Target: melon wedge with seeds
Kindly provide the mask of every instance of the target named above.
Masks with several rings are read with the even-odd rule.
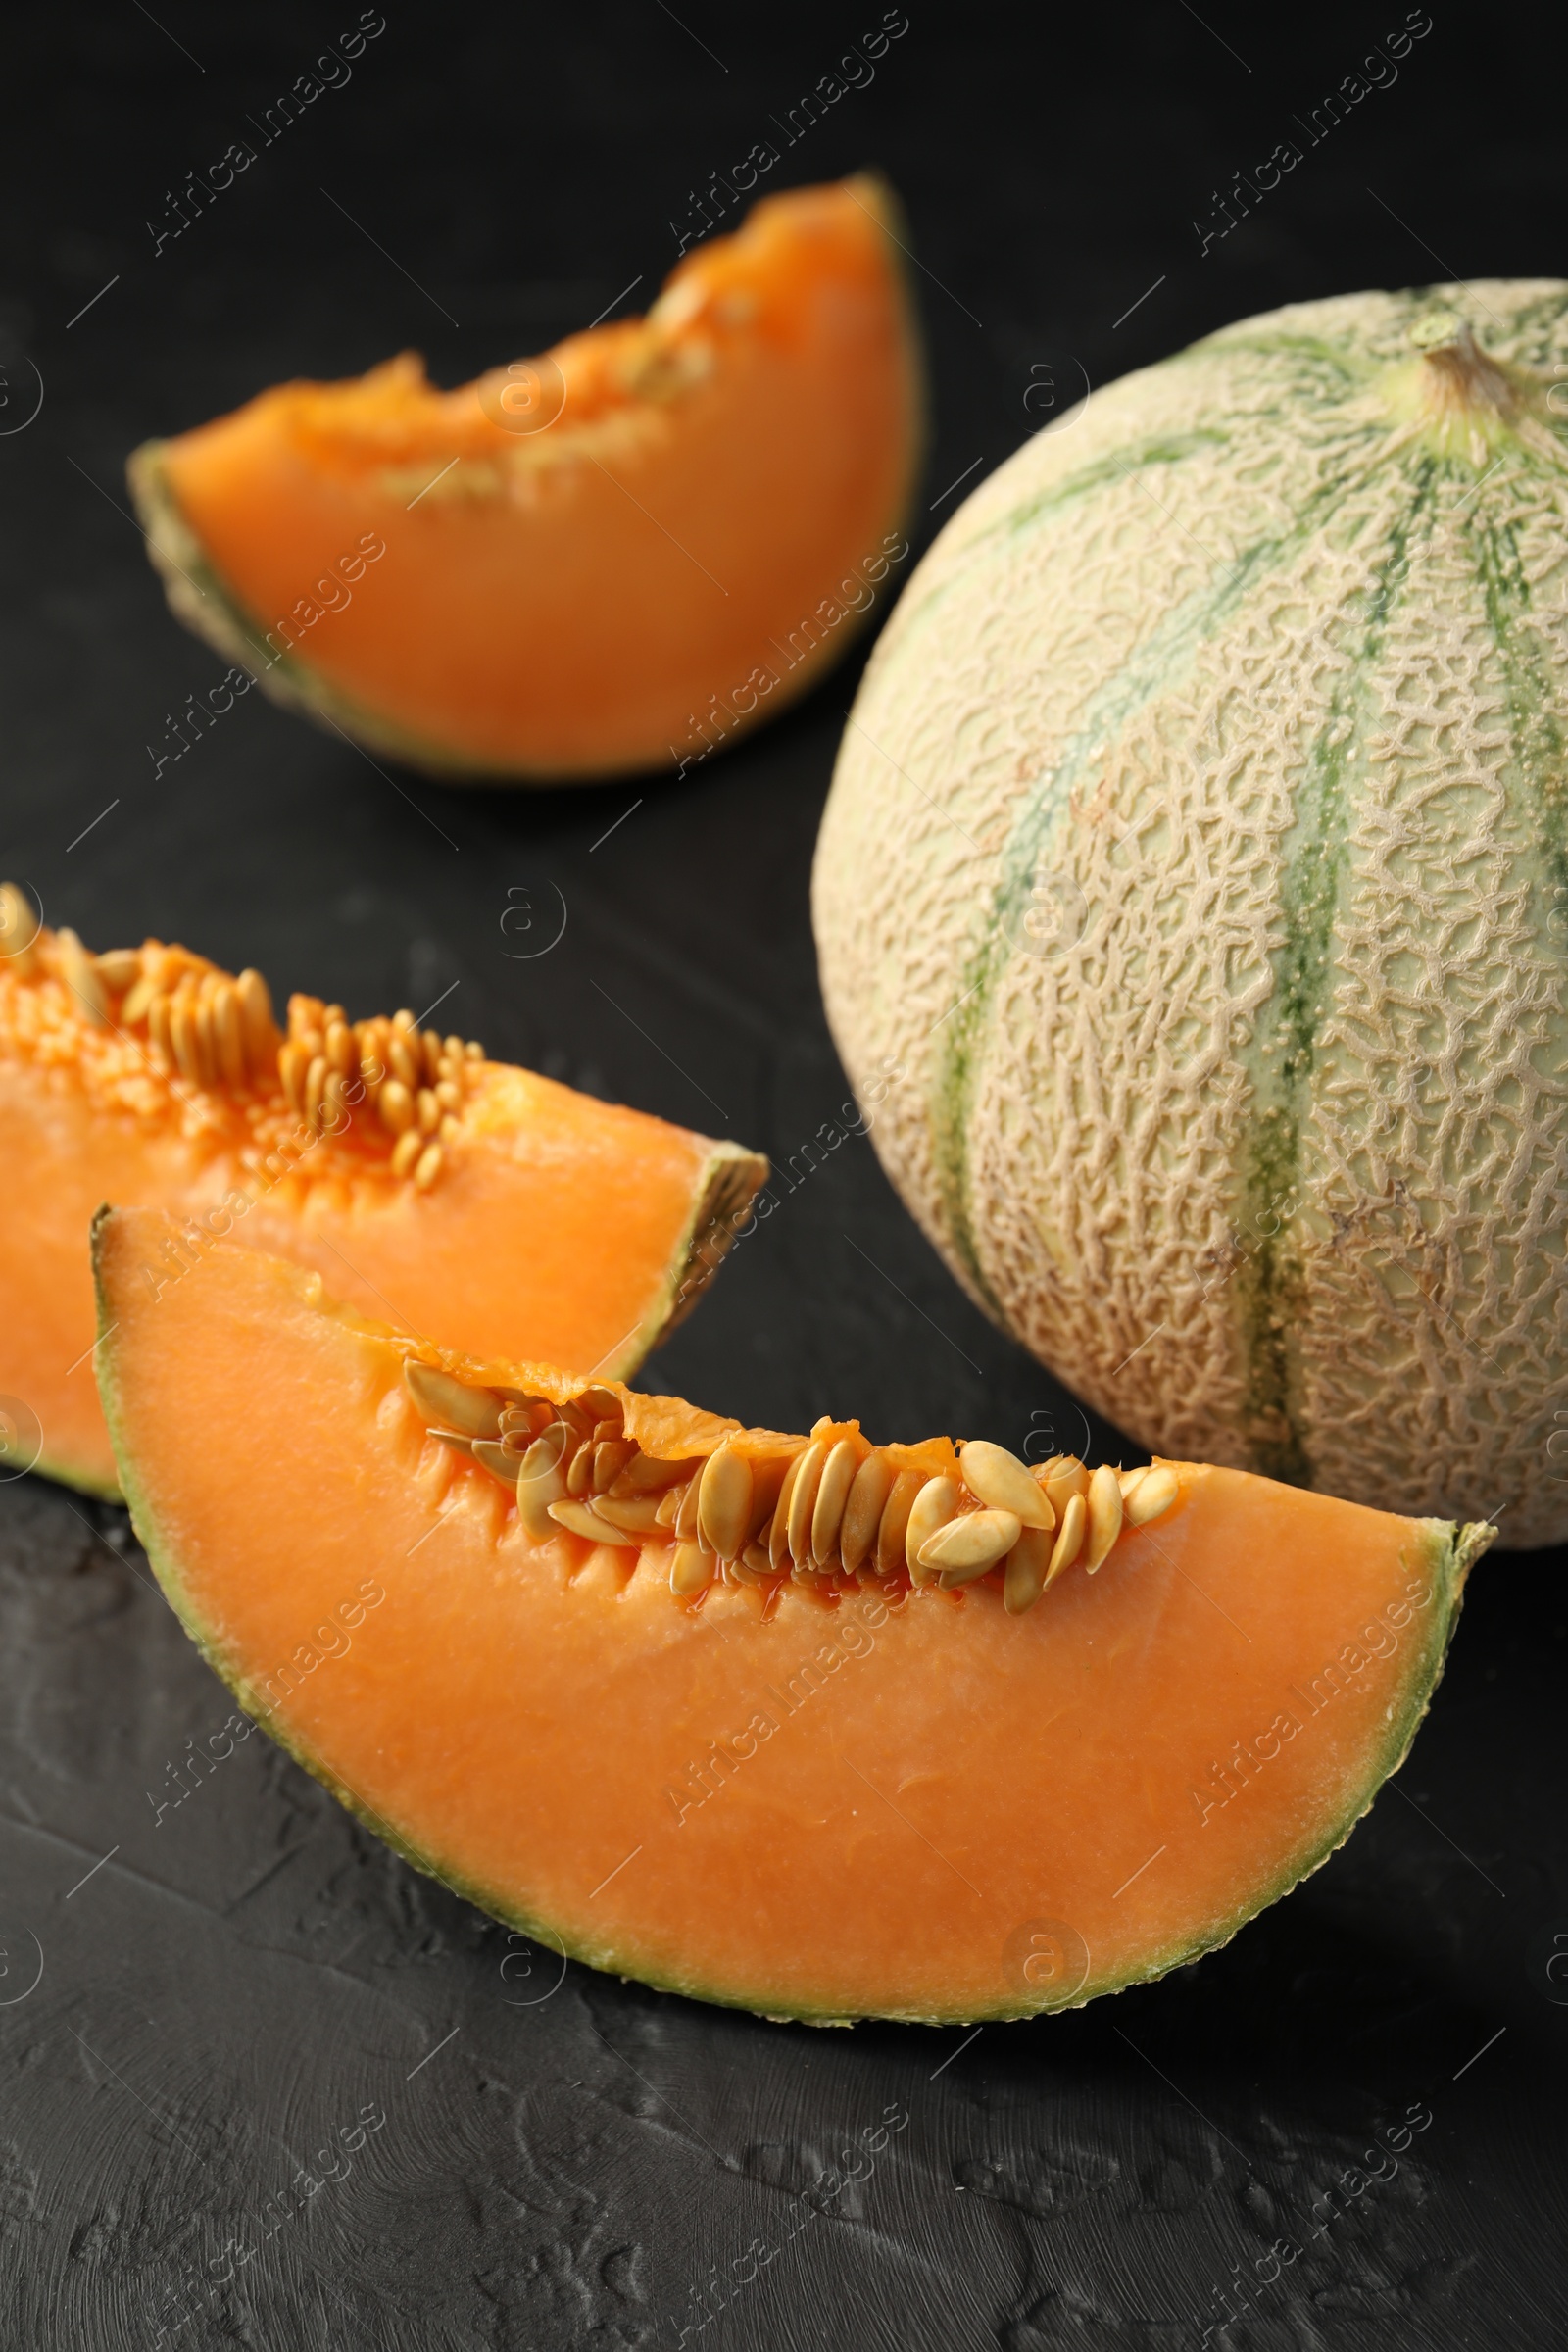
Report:
[[[281,700],[378,752],[434,771],[492,781],[575,780],[693,761],[791,702],[831,664],[896,577],[924,432],[922,374],[895,200],[880,179],[866,175],[764,198],[735,234],[710,239],[680,262],[647,318],[612,320],[449,392],[432,386],[411,353],[347,383],[285,382],[228,416],[135,452],[130,488],[173,612]]]
[[[612,1374],[627,1374],[697,1300],[767,1169],[763,1158],[485,1057],[477,1043],[419,1031],[411,1012],[349,1023],[338,1006],[296,995],[280,1032],[259,973],[232,978],[203,957],[157,941],[93,956],[72,931],[41,929],[24,892],[0,884],[0,1157],[9,1174],[0,1240],[0,1468],[38,1468],[91,1493],[119,1491],[90,1363],[95,1329],[88,1249],[90,1218],[105,1197],[174,1210],[186,1231],[162,1237],[139,1277],[150,1299],[177,1278],[203,1234],[229,1234],[324,1273],[337,1297],[475,1350],[559,1354]]]
[[[1054,1511],[1036,1508],[991,1446],[969,1460],[945,1438],[873,1448],[853,1421],[787,1436],[544,1365],[460,1358],[335,1306],[299,1268],[218,1241],[155,1302],[138,1272],[173,1230],[154,1212],[104,1209],[95,1229],[102,1394],[135,1525],[173,1608],[244,1708],[406,1858],[552,1951],[668,1989],[783,2019],[962,2022],[1056,2010],[1153,1977],[1214,1948],[1332,1853],[1404,1757],[1437,1683],[1468,1569],[1494,1530],[1396,1517],[1227,1469],[1174,1462],[1101,1480],[1100,1521],[1115,1530],[1094,1574],[1088,1544],[1046,1585],[1041,1550],[1053,1528],[1010,1514],[1024,1590],[1007,1559],[951,1586],[932,1538],[962,1518],[1004,1520],[985,1495],[1007,1484],[1033,1519],[1087,1533],[1078,1464],[1020,1469]],[[908,1493],[932,1498],[917,1551]]]

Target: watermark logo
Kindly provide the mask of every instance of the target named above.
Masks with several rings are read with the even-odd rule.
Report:
[[[480,410],[492,424],[514,435],[530,435],[547,429],[558,420],[565,405],[566,387],[561,368],[548,354],[528,361],[517,361],[491,370],[479,378],[475,390]]]
[[[35,362],[24,353],[13,348],[9,336],[0,335],[0,437],[9,437],[26,429],[40,413],[44,397],[44,381]]]
[[[1081,1935],[1067,1923],[1049,1919],[1032,1919],[1013,1929],[1003,1947],[1002,1966],[1004,1982],[1010,1992],[1021,1993],[1040,2009],[1064,2007],[1079,1994],[1087,1979],[1091,1954]]]
[[[1006,933],[1017,952],[1039,960],[1052,960],[1069,952],[1082,938],[1091,919],[1087,901],[1075,878],[1060,869],[1042,863],[1038,864],[1028,895],[1007,919]]]
[[[1074,428],[1086,415],[1092,396],[1092,385],[1087,368],[1075,355],[1068,355],[1065,361],[1042,360],[1031,362],[1022,394],[1022,409],[1035,426],[1035,437],[1058,435]]]
[[[1090,1449],[1091,1434],[1086,1412],[1071,1399],[1062,1399],[1068,1416],[1077,1418],[1078,1430],[1072,1445],[1063,1445],[1057,1425],[1058,1408],[1054,1406],[1037,1407],[1031,1411],[1029,1430],[1020,1451],[1025,1461],[1037,1465],[1069,1453],[1075,1453],[1080,1460],[1086,1459]]]
[[[43,1432],[38,1418],[24,1400],[10,1396],[0,1396],[0,1484],[12,1481],[31,1471],[40,1457]]]
[[[1546,1455],[1554,1465],[1551,1475],[1554,1483],[1564,1483],[1568,1478],[1568,1427],[1561,1426],[1568,1421],[1568,1409],[1556,1407],[1553,1413],[1554,1427],[1546,1441]]]
[[[550,884],[547,894],[537,894],[533,885],[513,885],[507,889],[507,903],[498,920],[504,938],[527,943],[514,947],[503,947],[502,954],[512,960],[533,960],[551,952],[564,936],[567,925],[567,907],[564,894],[556,884]],[[560,923],[551,936],[544,938],[545,922],[537,913],[534,903],[536,894],[548,898],[549,893],[560,902]]]
[[[566,1975],[567,1959],[563,1942],[547,1930],[542,1934],[551,1940],[547,1943],[514,1931],[507,1935],[509,1948],[500,1962],[500,1976],[509,1988],[505,2005],[521,2007],[540,2006],[558,1991]]]
[[[1554,2005],[1568,2006],[1568,1922],[1554,1922],[1536,1931],[1526,1946],[1527,1973],[1536,1990]]]
[[[32,1931],[0,1923],[0,2007],[16,2005],[27,1998],[41,1980],[44,1964],[41,1945]]]
[[[26,894],[15,884],[0,885],[0,961],[27,955],[42,929],[41,900],[36,912]]]

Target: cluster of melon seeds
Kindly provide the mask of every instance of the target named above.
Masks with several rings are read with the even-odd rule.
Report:
[[[434,1438],[470,1458],[511,1492],[527,1534],[542,1543],[564,1531],[595,1544],[671,1545],[670,1586],[676,1595],[699,1595],[717,1578],[732,1582],[823,1584],[840,1577],[956,1588],[995,1575],[1010,1614],[1028,1610],[1069,1566],[1095,1574],[1123,1533],[1159,1519],[1179,1497],[1177,1475],[1162,1463],[1124,1472],[1062,1454],[1033,1470],[1004,1447],[981,1440],[959,1446],[952,1472],[929,1473],[906,1459],[926,1448],[878,1447],[824,1421],[808,1439],[737,1431],[706,1454],[663,1460],[625,1436],[623,1401],[609,1388],[586,1387],[564,1403],[516,1390],[473,1385],[411,1356],[404,1377],[416,1410]]]
[[[358,1164],[383,1165],[423,1192],[437,1179],[484,1057],[478,1043],[420,1030],[411,1011],[350,1023],[341,1006],[297,995],[289,1001],[287,1036],[280,1035],[265,979],[252,968],[234,976],[179,946],[149,940],[141,947],[92,955],[71,929],[40,929],[22,891],[0,883],[0,1042],[46,1065],[72,1064],[99,1099],[147,1120],[177,1115],[187,1128],[219,1133],[238,1119],[257,1157],[305,1129],[311,1138],[350,1147]]]
[[[417,1190],[427,1189],[442,1166],[443,1149],[458,1134],[466,1093],[474,1065],[484,1059],[479,1043],[420,1030],[409,1010],[349,1024],[341,1007],[295,994],[288,1005],[288,1036],[277,1054],[277,1071],[289,1104],[314,1130],[340,1125],[362,1100],[388,1141],[394,1174],[412,1176]]]

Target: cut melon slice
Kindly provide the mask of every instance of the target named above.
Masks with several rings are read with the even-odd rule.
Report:
[[[837,658],[901,560],[923,433],[921,368],[891,192],[871,176],[759,202],[738,234],[709,241],[679,264],[648,317],[602,325],[448,393],[432,387],[411,353],[347,383],[283,383],[225,417],[136,451],[128,467],[132,494],[174,612],[277,696],[376,749],[436,772],[519,780],[587,778],[694,760],[786,705]]]
[[[10,1174],[0,1237],[0,1442],[12,1467],[35,1466],[92,1493],[119,1491],[89,1361],[95,1332],[87,1239],[92,1213],[107,1197],[174,1210],[192,1235],[223,1233],[320,1270],[340,1298],[481,1353],[535,1353],[627,1374],[696,1301],[767,1168],[762,1158],[484,1057],[477,1045],[419,1031],[411,1013],[349,1024],[340,1007],[296,995],[281,1039],[260,974],[231,978],[196,955],[158,943],[92,956],[71,931],[40,931],[21,892],[0,885],[0,1153]],[[192,1244],[164,1236],[141,1278],[150,1296],[178,1275]]]
[[[1124,1475],[1061,1460],[1032,1472],[995,1446],[870,1446],[852,1421],[790,1438],[535,1364],[474,1363],[360,1320],[295,1267],[217,1242],[156,1301],[139,1274],[172,1231],[156,1213],[105,1209],[96,1229],[104,1400],[135,1524],[175,1611],[245,1709],[408,1859],[554,1950],[674,1990],[786,2019],[964,2021],[1057,2009],[1157,1975],[1217,1945],[1334,1851],[1405,1753],[1437,1682],[1467,1570],[1494,1531],[1390,1516],[1228,1470],[1174,1462]]]

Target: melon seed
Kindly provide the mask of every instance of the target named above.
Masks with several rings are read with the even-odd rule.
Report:
[[[1055,1526],[1055,1509],[1022,1460],[1000,1446],[986,1441],[973,1441],[959,1447],[959,1462],[964,1482],[981,1504],[1012,1513],[1022,1525],[1048,1531]]]
[[[843,1515],[859,1465],[856,1447],[849,1439],[839,1440],[826,1457],[817,1491],[810,1521],[809,1544],[811,1560],[819,1567],[826,1566],[835,1557]]]
[[[261,1074],[275,1049],[276,1036],[270,997],[265,979],[255,968],[248,967],[237,976],[235,988],[242,1017],[248,1068],[254,1074]]]
[[[1165,1465],[1150,1466],[1134,1493],[1124,1497],[1124,1517],[1127,1525],[1133,1528],[1141,1527],[1162,1516],[1176,1502],[1180,1490],[1179,1481],[1174,1471]]]
[[[140,977],[142,964],[141,951],[137,949],[119,949],[101,953],[92,957],[100,978],[110,995],[122,997]]]
[[[660,1498],[656,1494],[646,1493],[629,1498],[617,1498],[611,1494],[596,1494],[590,1506],[595,1516],[604,1520],[612,1527],[623,1530],[642,1538],[654,1538],[659,1530],[658,1512]]]
[[[1068,1496],[1076,1493],[1088,1496],[1089,1473],[1080,1459],[1071,1453],[1054,1457],[1043,1466],[1044,1490],[1059,1520]]]
[[[782,1455],[749,1457],[752,1486],[752,1498],[742,1544],[742,1552],[747,1544],[763,1536],[770,1525],[789,1457]]]
[[[691,1461],[666,1461],[635,1451],[608,1491],[617,1501],[648,1493],[658,1494],[694,1475]]]
[[[922,1585],[930,1582],[934,1573],[923,1565],[920,1556],[924,1547],[943,1526],[956,1515],[960,1498],[959,1483],[954,1477],[943,1475],[930,1478],[923,1483],[909,1511],[905,1540],[906,1562],[912,1582]]]
[[[130,987],[123,997],[120,1010],[120,1020],[122,1027],[129,1028],[137,1026],[147,1019],[154,1000],[161,992],[151,976],[144,972]]]
[[[679,1544],[694,1544],[697,1534],[701,1478],[695,1476],[682,1491],[680,1503],[672,1523]]]
[[[522,1459],[517,1478],[516,1493],[519,1515],[527,1534],[537,1543],[549,1542],[558,1532],[558,1525],[549,1515],[550,1505],[565,1497],[565,1481],[561,1465],[561,1448],[553,1430],[535,1441]]]
[[[808,1444],[789,1461],[781,1486],[771,1525],[768,1547],[771,1567],[775,1574],[783,1574],[789,1563],[789,1519],[794,1491],[802,1466],[811,1449]]]
[[[1066,1498],[1060,1525],[1051,1555],[1046,1582],[1047,1588],[1078,1558],[1088,1523],[1087,1506],[1083,1494],[1075,1492]]]
[[[427,1422],[437,1421],[472,1437],[494,1439],[501,1435],[501,1406],[493,1391],[466,1383],[439,1368],[411,1357],[404,1362],[404,1380],[416,1408]]]
[[[511,1492],[514,1494],[520,1469],[520,1460],[518,1456],[507,1450],[504,1445],[488,1439],[473,1439],[469,1449],[475,1461]]]
[[[404,1135],[414,1124],[414,1101],[409,1089],[397,1078],[387,1080],[380,1088],[377,1102],[378,1113],[383,1123],[394,1136]]]
[[[945,1587],[962,1583],[986,1572],[1012,1549],[1022,1530],[1017,1514],[1004,1508],[989,1507],[949,1521],[919,1548],[920,1567],[941,1572]]]
[[[673,1531],[676,1527],[680,1511],[686,1499],[689,1485],[684,1484],[665,1490],[660,1500],[655,1514],[658,1525]]]
[[[885,1455],[874,1449],[859,1466],[847,1496],[840,1531],[840,1553],[847,1572],[856,1573],[868,1556],[875,1542],[883,1512],[898,1476]]]
[[[642,1539],[637,1533],[620,1529],[602,1519],[586,1504],[568,1497],[552,1502],[547,1507],[549,1516],[561,1526],[592,1543],[608,1543],[640,1549]]]
[[[35,977],[36,965],[35,942],[38,925],[24,893],[12,883],[0,883],[0,961],[4,961],[13,976],[21,981]]]
[[[593,1489],[596,1494],[606,1494],[639,1451],[635,1444],[617,1436],[597,1439],[593,1450]],[[602,1422],[598,1427],[603,1430],[608,1425]]]
[[[753,1500],[753,1474],[745,1457],[722,1445],[709,1459],[697,1484],[698,1499],[698,1536],[703,1546],[727,1562],[738,1557],[745,1544]]]
[[[899,1473],[890,1492],[878,1525],[874,1565],[878,1578],[891,1579],[906,1560],[906,1532],[913,1505],[925,1482],[920,1472],[906,1470]]]
[[[75,932],[63,925],[55,934],[58,975],[74,1000],[75,1009],[95,1026],[105,1026],[109,1023],[105,988],[94,959],[89,956]]]
[[[798,1567],[808,1565],[811,1559],[810,1533],[816,1497],[828,1452],[826,1443],[814,1439],[800,1459],[790,1492],[787,1524],[787,1544],[790,1557]]]
[[[584,1428],[598,1436],[619,1435],[623,1426],[624,1410],[620,1399],[611,1389],[594,1384],[579,1391],[568,1407],[562,1407],[582,1416]],[[612,1430],[601,1430],[599,1425],[607,1421],[613,1423]]]
[[[1004,1606],[1007,1614],[1018,1615],[1029,1609],[1040,1596],[1046,1586],[1052,1549],[1051,1531],[1025,1527],[1004,1564]]]
[[[693,1595],[707,1589],[711,1582],[717,1566],[716,1556],[693,1542],[682,1542],[677,1546],[672,1558],[670,1572],[670,1591],[681,1596]]]
[[[1123,1513],[1121,1490],[1116,1471],[1103,1463],[1093,1472],[1087,1501],[1089,1544],[1084,1563],[1086,1573],[1093,1575],[1103,1562],[1121,1532]]]
[[[223,1081],[236,1092],[247,1084],[248,1067],[242,1009],[237,989],[226,981],[220,987],[215,1001],[213,1025]]]

